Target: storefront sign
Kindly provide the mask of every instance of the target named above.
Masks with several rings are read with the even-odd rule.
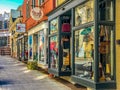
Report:
[[[25,24],[22,24],[20,23],[16,25],[16,32],[25,32]]]
[[[32,9],[30,14],[31,16],[34,20],[40,20],[43,16],[43,12],[40,8],[36,7]]]

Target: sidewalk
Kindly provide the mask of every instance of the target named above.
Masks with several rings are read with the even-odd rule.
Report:
[[[72,86],[71,88],[70,84],[66,84],[61,82],[60,80],[54,79],[49,78],[48,75],[36,70],[28,70],[25,64],[12,58],[8,56],[0,56],[0,90],[85,90],[85,88],[81,89],[81,86],[80,88],[76,88]]]

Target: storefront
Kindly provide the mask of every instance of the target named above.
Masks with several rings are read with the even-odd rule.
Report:
[[[28,60],[28,37],[24,35],[22,35],[18,37],[17,40],[17,56],[19,60],[26,61]]]
[[[71,30],[70,32],[71,28],[70,22],[71,20],[71,10],[67,12],[62,15],[51,20],[50,21],[49,28],[50,26],[49,31],[49,67],[48,71],[49,73],[53,73],[57,76],[67,76],[71,75],[71,69],[70,54],[71,56],[70,51],[70,46],[71,34]]]
[[[28,50],[29,60],[36,60],[38,62],[38,66],[45,68],[46,67],[48,62],[47,61],[47,47],[48,49],[47,41],[48,43],[47,36],[48,26],[48,22],[46,21],[44,21],[42,22],[28,31]]]
[[[83,0],[72,0],[63,4],[48,15],[49,25],[49,58],[48,56],[49,63],[49,67],[48,71],[53,74],[57,76],[61,76],[72,75],[71,77],[74,82],[87,87],[94,89],[115,89],[116,87],[116,78],[115,57],[115,1],[113,0]],[[64,69],[63,68],[63,67],[67,67],[68,68]],[[68,60],[68,57],[72,57],[70,58]],[[68,63],[69,60],[69,65]]]

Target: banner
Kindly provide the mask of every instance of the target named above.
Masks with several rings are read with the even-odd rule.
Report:
[[[25,32],[25,24],[20,23],[16,25],[16,32]]]

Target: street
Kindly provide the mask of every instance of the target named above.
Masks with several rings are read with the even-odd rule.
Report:
[[[53,78],[49,78],[48,76],[49,75],[41,72],[42,71],[32,70],[28,70],[26,66],[27,65],[17,60],[12,58],[9,56],[0,56],[0,90],[86,90],[85,88],[81,86],[77,87],[76,87],[70,83],[69,82],[65,82],[61,80],[57,79],[59,80]]]

